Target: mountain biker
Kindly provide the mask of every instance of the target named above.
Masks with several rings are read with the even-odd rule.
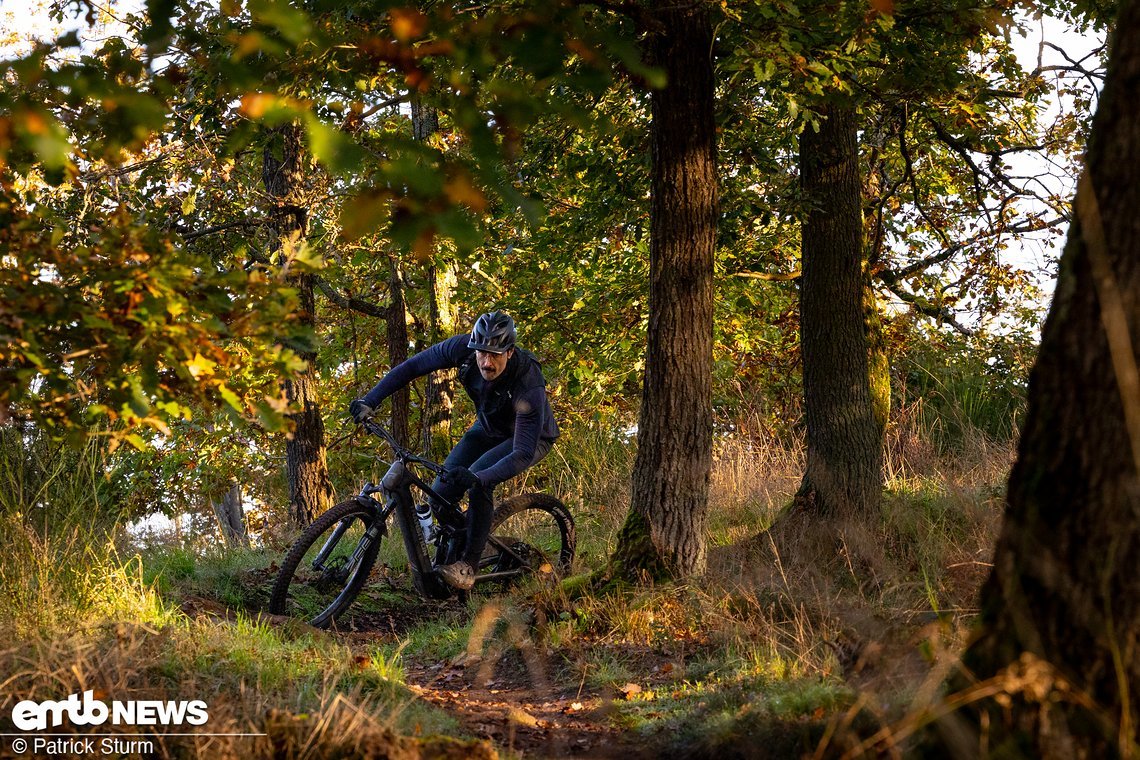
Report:
[[[446,457],[443,474],[431,486],[442,497],[454,502],[467,490],[469,497],[466,548],[462,560],[436,568],[440,576],[455,589],[468,590],[474,586],[476,569],[489,535],[493,513],[493,490],[497,485],[517,475],[544,458],[560,433],[547,398],[541,365],[533,354],[516,346],[516,328],[513,319],[501,310],[480,315],[471,333],[455,336],[432,346],[392,368],[369,393],[351,403],[348,411],[358,424],[372,415],[378,404],[414,380],[438,369],[458,368],[458,378],[475,405],[476,421]]]

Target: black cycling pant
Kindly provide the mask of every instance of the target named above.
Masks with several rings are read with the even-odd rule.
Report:
[[[480,424],[476,423],[464,435],[444,460],[444,467],[463,466],[476,473],[491,466],[511,453],[514,439],[490,436]],[[489,536],[493,514],[493,490],[502,480],[481,486],[477,483],[468,492],[469,499],[466,548],[463,559],[476,567]],[[444,483],[438,476],[432,484],[432,489],[449,501],[456,502],[462,497],[462,489]],[[552,441],[540,439],[537,444],[534,457],[527,467],[532,466],[548,454],[552,446]]]

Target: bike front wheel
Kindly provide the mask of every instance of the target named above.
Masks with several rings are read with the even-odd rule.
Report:
[[[574,520],[564,504],[554,497],[544,494],[533,493],[515,496],[502,501],[494,512],[490,539],[481,559],[477,581],[507,581],[529,574],[548,575],[559,578],[570,572],[575,554],[576,537]]]
[[[376,561],[380,543],[380,525],[372,529],[379,510],[351,499],[334,506],[318,517],[305,529],[284,558],[271,595],[269,609],[270,613],[306,619],[310,625],[327,629],[355,599],[363,587]]]

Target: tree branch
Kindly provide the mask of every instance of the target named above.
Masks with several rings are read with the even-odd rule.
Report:
[[[254,228],[269,225],[272,220],[266,218],[264,219],[253,219],[249,220],[245,219],[225,223],[200,230],[184,232],[176,226],[176,231],[182,232],[184,238],[187,242],[192,241],[204,236],[239,227],[252,227]]]
[[[793,281],[798,280],[801,276],[801,270],[796,269],[794,272],[784,273],[772,273],[748,271],[733,272],[733,276],[749,279],[753,279],[765,281]]]
[[[317,288],[332,302],[340,307],[370,316],[381,318],[387,318],[387,309],[383,307],[353,296],[345,296],[337,291],[322,277],[316,276],[313,281]]]
[[[896,283],[885,283],[889,290],[901,300],[909,305],[921,314],[934,318],[949,325],[962,334],[968,336],[974,335],[975,331],[962,325],[951,311],[945,307],[934,304],[904,290]]]

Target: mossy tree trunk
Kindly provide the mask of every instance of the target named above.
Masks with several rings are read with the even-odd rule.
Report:
[[[290,517],[295,527],[302,528],[331,505],[333,493],[327,465],[323,422],[317,396],[316,377],[316,349],[298,352],[308,365],[306,370],[284,381],[286,398],[297,411],[290,415],[293,427],[286,445],[286,469],[290,502]],[[307,207],[304,200],[303,160],[304,152],[300,125],[291,124],[271,130],[263,151],[263,184],[273,204],[271,214],[274,237],[272,248],[279,256],[281,265],[287,269],[291,257],[304,243],[307,233]],[[316,315],[313,274],[305,273],[288,277],[299,293],[299,322],[316,330]]]
[[[636,460],[632,477],[631,508],[612,559],[619,574],[637,581],[646,575],[658,579],[682,577],[703,570],[705,558],[704,530],[711,465],[712,425],[711,384],[713,329],[713,268],[717,213],[717,184],[715,160],[714,77],[711,56],[713,37],[708,9],[701,3],[664,4],[651,11],[660,25],[648,42],[652,61],[666,71],[667,86],[652,93],[652,159],[651,260],[648,341]]]
[[[429,457],[441,461],[451,449],[451,417],[454,403],[455,369],[435,371],[428,376],[421,417],[421,446]],[[453,265],[433,261],[429,266],[427,274],[428,295],[429,344],[434,344],[455,334],[457,322],[451,297],[456,283]],[[411,109],[414,140],[429,141],[440,129],[437,109],[424,104],[420,95],[412,98]]]
[[[818,131],[806,127],[800,138],[801,185],[808,208],[802,226],[802,273],[800,281],[801,336],[808,465],[796,500],[810,515],[864,517],[876,511],[881,493],[882,446],[872,404],[864,291],[863,232],[857,134],[854,110],[850,106],[831,104],[824,108]]]
[[[1008,749],[1026,756],[1105,757],[1140,756],[1137,732],[1140,720],[1140,387],[1136,359],[1140,351],[1140,185],[1135,181],[1140,149],[1140,122],[1135,119],[1135,104],[1140,101],[1140,1],[1123,5],[1112,44],[1106,82],[1095,119],[1056,290],[1030,381],[1028,407],[1017,460],[1010,477],[1006,511],[990,578],[983,589],[981,629],[963,661],[979,679],[993,678],[1012,695],[1001,707],[990,703],[970,714],[971,721],[943,724],[960,729],[971,724],[976,734],[947,730],[944,737],[959,753],[976,747],[982,731],[995,757]]]
[[[449,369],[434,372],[429,375],[426,388],[422,421],[422,449],[440,462],[451,449],[451,419],[454,402],[456,370]],[[433,344],[456,334],[457,330],[455,311],[451,299],[456,280],[453,268],[447,265],[433,266],[428,270],[429,324],[430,339]]]
[[[387,313],[387,337],[389,356],[389,366],[393,368],[408,358],[408,345],[407,314],[403,283],[397,259],[393,256],[390,261],[389,302]],[[410,390],[405,387],[392,394],[391,431],[392,435],[402,446],[409,445],[409,420]]]
[[[873,417],[875,423],[878,446],[882,447],[891,410],[891,392],[890,359],[887,347],[887,340],[878,298],[869,276],[865,275],[863,288],[864,322],[868,355],[868,376]]]

